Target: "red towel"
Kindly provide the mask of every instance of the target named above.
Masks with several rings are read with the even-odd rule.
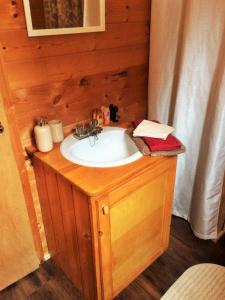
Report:
[[[173,150],[180,149],[182,145],[179,140],[177,140],[171,133],[167,138],[166,140],[161,139],[159,138],[143,137],[143,139],[145,142],[149,147],[152,152],[161,151],[168,151]],[[139,119],[133,122],[135,128],[143,121]],[[152,120],[153,122],[160,123],[160,122],[153,120]]]

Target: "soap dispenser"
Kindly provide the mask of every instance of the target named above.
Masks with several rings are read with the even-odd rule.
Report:
[[[47,119],[43,118],[41,118],[37,121],[37,125],[34,127],[34,131],[36,143],[38,150],[42,152],[47,152],[53,149],[53,143],[50,126],[48,124]]]

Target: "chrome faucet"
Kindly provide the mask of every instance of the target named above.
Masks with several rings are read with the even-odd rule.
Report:
[[[80,140],[91,136],[97,136],[103,130],[99,125],[98,127],[98,122],[96,119],[92,119],[89,124],[77,124],[75,127],[73,135],[76,138]]]

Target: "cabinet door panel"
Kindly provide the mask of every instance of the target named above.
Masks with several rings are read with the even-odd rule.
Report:
[[[110,210],[111,232],[112,262],[112,274],[113,290],[115,291],[119,289],[134,273],[138,273],[146,264],[156,252],[162,251],[163,247],[163,232],[162,228],[164,212],[165,194],[167,179],[167,174],[163,174],[155,179],[155,180],[139,188],[116,203]]]
[[[103,270],[102,274],[103,284],[105,290],[106,300],[116,295],[125,287],[152,262],[164,251],[167,246],[171,211],[171,207],[175,169],[174,164],[168,164],[166,169],[157,172],[152,179],[152,171],[147,171],[143,177],[144,179],[142,185],[140,182],[142,176],[137,177],[132,184],[134,188],[130,189],[130,183],[118,189],[114,192],[109,193],[108,197],[99,202],[99,226],[104,235],[100,239],[101,247],[105,249],[101,253],[101,261]],[[109,214],[104,214],[103,206],[109,205]],[[149,181],[145,178],[149,175]],[[105,271],[107,266],[108,272]]]

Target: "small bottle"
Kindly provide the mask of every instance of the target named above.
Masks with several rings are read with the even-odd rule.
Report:
[[[92,113],[92,116],[93,120],[97,120],[98,124],[98,126],[103,126],[103,114],[101,110],[99,109],[94,109]]]
[[[53,144],[51,132],[50,127],[48,124],[47,120],[44,118],[40,118],[37,123],[38,124],[34,127],[34,131],[36,143],[38,150],[42,152],[47,152],[53,149]]]
[[[97,113],[97,118],[98,124],[99,126],[103,126],[104,121],[103,116],[103,114],[100,108],[99,110],[98,108]]]
[[[104,106],[101,107],[101,108],[103,115],[104,125],[109,125],[110,123],[110,111],[108,107]]]
[[[53,143],[58,143],[63,142],[61,141],[65,138],[64,137],[62,122],[59,120],[50,120],[48,123],[50,127],[52,136]]]

